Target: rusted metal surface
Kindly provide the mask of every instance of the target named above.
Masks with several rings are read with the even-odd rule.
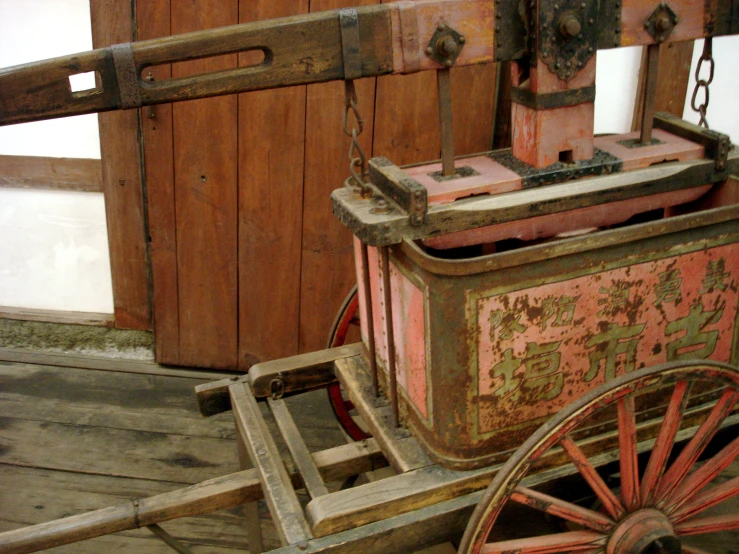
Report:
[[[655,111],[655,103],[659,65],[660,44],[656,44],[647,46],[647,72],[645,90],[643,101],[640,141],[640,145],[652,145],[652,136],[653,122]]]
[[[539,59],[561,80],[569,81],[582,69],[597,49],[598,35],[598,2],[575,0],[538,0],[538,17],[532,25],[537,25]]]
[[[560,244],[559,256],[545,245],[463,261],[464,271],[454,269],[460,262],[435,258],[408,243],[392,250],[390,273],[393,309],[392,325],[396,335],[400,410],[413,433],[437,462],[452,468],[480,467],[503,457],[543,421],[595,387],[634,370],[667,361],[697,359],[737,362],[737,310],[739,303],[739,224],[735,218],[719,215],[724,208],[711,216],[696,214],[671,222],[651,222],[639,233],[634,227],[571,239]],[[385,319],[375,331],[378,342],[378,363],[387,376],[388,350],[382,339],[390,326]],[[376,256],[369,256],[370,272],[381,271]],[[382,308],[375,302],[374,313]]]

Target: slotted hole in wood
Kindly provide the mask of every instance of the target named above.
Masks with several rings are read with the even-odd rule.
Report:
[[[101,82],[99,74],[97,71],[92,71],[76,74],[68,76],[71,91],[74,97],[88,96],[92,94],[96,94],[102,92],[102,86],[97,83]]]
[[[189,60],[172,64],[173,70],[173,80],[184,77],[201,77],[211,75],[216,75],[224,71],[239,70],[247,70],[270,65],[273,57],[272,52],[266,47],[238,52],[199,57]],[[161,66],[167,67],[169,63],[149,65],[141,71],[146,75],[154,68]],[[170,79],[158,79],[148,84],[155,88],[158,83],[163,83]],[[238,66],[235,66],[235,54],[238,60]],[[204,67],[211,69],[203,71]]]

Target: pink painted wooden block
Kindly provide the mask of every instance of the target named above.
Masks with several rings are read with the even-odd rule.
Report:
[[[629,148],[621,142],[629,140],[638,140],[640,135],[638,131],[622,135],[615,135],[596,137],[594,141],[595,146],[623,160],[623,171],[647,167],[659,163],[673,161],[685,161],[704,158],[705,154],[705,147],[669,133],[661,129],[653,129],[653,138],[659,140],[659,144]]]
[[[440,163],[404,168],[404,172],[427,188],[429,206],[445,204],[464,197],[483,194],[498,194],[522,189],[521,177],[485,155],[456,160],[456,169],[468,168],[475,173],[467,177],[459,177],[447,180],[437,180],[432,174],[440,174],[442,167]]]

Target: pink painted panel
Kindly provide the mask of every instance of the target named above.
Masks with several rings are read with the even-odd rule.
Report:
[[[422,290],[415,285],[391,263],[391,287],[393,306],[393,328],[396,345],[396,372],[398,384],[423,416],[428,418],[427,397],[424,296]],[[387,328],[385,322],[383,288],[377,248],[368,247],[370,283],[372,298],[376,352],[382,368],[386,371],[388,358],[387,339]],[[364,345],[368,344],[366,308],[364,297],[364,288],[366,284],[363,279],[360,241],[354,236],[355,265],[357,274],[361,334]]]
[[[688,359],[730,360],[734,341],[739,279],[739,245],[731,244],[710,249],[638,264],[499,295],[479,298],[476,302],[478,318],[477,339],[479,410],[479,430],[484,433],[554,413],[600,383],[635,369],[669,361]]]
[[[426,332],[424,310],[424,293],[391,263],[391,282],[393,313],[393,327],[397,357],[396,364],[397,380],[399,387],[405,391],[411,401],[424,417],[428,417],[427,402],[426,354],[425,343]]]

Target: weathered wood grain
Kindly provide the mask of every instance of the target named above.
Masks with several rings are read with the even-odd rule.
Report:
[[[239,351],[238,356],[239,368],[245,371],[258,362],[297,354],[299,337],[300,285],[301,275],[300,266],[304,183],[303,179],[306,114],[306,89],[303,85],[277,90],[252,92],[239,95],[238,132],[239,149],[238,164],[238,207]],[[246,23],[308,13],[308,1],[240,0],[239,23]],[[239,55],[239,66],[249,66],[249,53]]]
[[[147,213],[149,249],[151,273],[153,323],[155,334],[155,355],[158,362],[168,364],[179,364],[179,310],[176,219],[174,177],[172,104],[161,104],[140,110],[141,132],[148,214]],[[171,35],[171,8],[170,1],[137,0],[136,5],[137,40],[147,40]],[[164,64],[147,68],[142,77],[146,80],[159,80],[172,78],[171,64]]]
[[[236,369],[238,365],[237,339],[238,311],[237,297],[238,285],[236,261],[237,257],[237,97],[230,96],[179,103],[173,106],[175,207],[178,269],[177,276],[179,303],[179,363],[183,365]],[[202,29],[236,24],[238,20],[238,0],[209,1],[172,4],[171,30],[174,34]],[[231,70],[237,66],[236,54],[173,64],[172,73],[174,79],[188,79],[192,74]]]
[[[60,323],[78,325],[86,325],[110,327],[114,327],[114,315],[110,314],[86,312],[17,308],[4,306],[0,308],[0,318],[24,321],[31,321]]]
[[[147,241],[145,225],[141,159],[138,141],[139,126],[137,113],[134,109],[115,113],[98,115],[103,179],[116,327],[121,328],[150,330],[152,326],[149,289]],[[102,47],[132,40],[133,34],[131,4],[104,0],[96,0],[91,3],[93,46]]]
[[[281,460],[279,452],[264,422],[255,399],[247,385],[242,383],[237,383],[229,387],[236,424],[246,446],[261,483],[263,492],[279,534],[285,545],[297,543],[313,537],[287,471]]]

